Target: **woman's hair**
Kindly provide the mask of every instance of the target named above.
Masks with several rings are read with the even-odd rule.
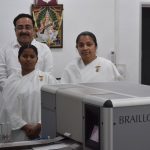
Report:
[[[38,52],[36,47],[33,45],[32,45],[28,44],[30,45],[25,45],[20,47],[18,54],[18,58],[20,58],[21,55],[25,49],[29,48],[33,49],[36,55],[38,56]]]
[[[77,36],[76,41],[76,45],[77,45],[81,36],[90,36],[94,42],[96,47],[97,47],[97,41],[96,37],[93,33],[88,31],[83,31],[85,32],[82,32]]]

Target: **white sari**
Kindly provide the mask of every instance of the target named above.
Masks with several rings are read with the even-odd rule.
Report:
[[[29,123],[41,123],[41,94],[40,89],[41,91],[41,86],[45,84],[56,84],[56,82],[55,78],[47,73],[36,70],[34,70],[34,71],[24,76],[21,75],[21,73],[16,73],[11,75],[8,79],[3,90],[3,95],[5,103],[5,106],[8,117],[8,119],[10,122],[12,130],[16,130],[18,135],[18,131],[22,127],[26,124]]]
[[[122,78],[120,74],[114,64],[110,61],[106,59],[101,57],[98,57],[89,64],[85,65],[80,57],[74,60],[66,67],[64,71],[61,79],[61,83],[78,83],[95,82],[106,82],[119,80]]]

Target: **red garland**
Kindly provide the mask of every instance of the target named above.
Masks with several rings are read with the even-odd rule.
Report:
[[[57,5],[57,0],[35,0],[36,5],[44,6],[48,5],[52,6]]]

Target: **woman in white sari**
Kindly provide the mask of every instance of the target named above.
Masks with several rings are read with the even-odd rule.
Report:
[[[11,75],[6,82],[5,86],[3,90],[3,95],[5,102],[5,106],[9,121],[10,121],[11,127],[15,136],[13,140],[17,141],[20,140],[33,139],[38,137],[40,133],[41,127],[41,86],[45,84],[56,84],[56,81],[54,77],[45,72],[43,72],[39,70],[35,70],[35,66],[37,62],[38,58],[38,54],[37,49],[35,46],[31,45],[26,45],[28,46],[24,46],[19,49],[18,58],[22,68],[21,72],[17,72]]]
[[[65,68],[61,78],[61,83],[68,83],[95,82],[105,82],[112,81],[121,80],[122,78],[115,65],[110,61],[104,58],[100,57],[96,55],[97,43],[97,41],[95,36],[93,33],[86,31],[85,32],[81,32],[78,36],[76,40],[76,47],[81,57],[75,59],[70,63]]]

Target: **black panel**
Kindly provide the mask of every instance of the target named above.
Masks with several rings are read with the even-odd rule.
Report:
[[[150,64],[150,7],[143,7],[142,10],[142,53],[141,68],[141,83],[146,85],[150,85],[150,66],[149,68]]]
[[[85,104],[85,146],[92,149],[93,150],[100,150],[100,107],[94,106],[95,105]],[[92,134],[95,127],[98,127],[97,134],[98,132],[98,141],[96,141],[92,140]]]

